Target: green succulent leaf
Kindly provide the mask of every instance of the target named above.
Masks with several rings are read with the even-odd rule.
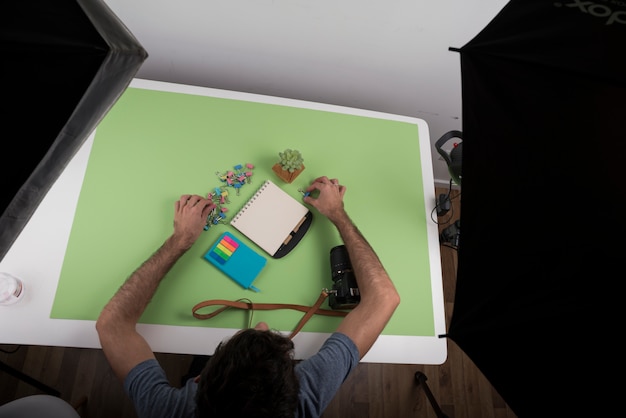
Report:
[[[301,168],[303,163],[303,159],[301,154],[298,150],[286,149],[282,152],[278,153],[280,158],[279,162],[282,168],[292,173],[296,170]]]

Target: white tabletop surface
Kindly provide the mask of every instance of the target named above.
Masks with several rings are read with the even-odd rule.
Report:
[[[74,216],[94,137],[93,133],[71,161],[50,190],[0,264],[0,269],[22,279],[25,287],[24,297],[16,304],[0,307],[0,344],[13,344],[100,348],[94,321],[51,319],[50,315]],[[428,228],[435,337],[382,335],[364,358],[363,362],[414,364],[442,364],[447,358],[447,340],[436,336],[446,332],[441,268],[437,225],[429,219]],[[130,85],[136,87],[278,104],[398,120],[417,124],[420,132],[420,151],[422,155],[426,213],[430,214],[436,202],[430,155],[431,151],[427,125],[424,120],[356,109],[257,95],[136,79]],[[232,329],[138,324],[138,330],[147,340],[155,352],[191,354],[206,354],[208,350],[238,330]],[[301,332],[294,339],[297,358],[307,358],[316,352],[328,334]],[[401,295],[405,304],[408,295]]]

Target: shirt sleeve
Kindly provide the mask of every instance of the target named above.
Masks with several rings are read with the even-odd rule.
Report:
[[[140,363],[131,370],[124,381],[124,389],[133,403],[138,417],[143,418],[161,418],[165,416],[175,418],[193,418],[195,413],[195,395],[198,385],[190,378],[184,387],[178,388],[171,386],[164,371],[156,359],[150,359]]]
[[[337,391],[353,369],[357,366],[360,358],[357,347],[351,339],[344,334],[334,332],[325,342],[315,355],[303,361],[296,366],[296,373],[299,377],[300,389],[298,412],[297,416],[301,418],[316,418],[320,416],[334,397]]]

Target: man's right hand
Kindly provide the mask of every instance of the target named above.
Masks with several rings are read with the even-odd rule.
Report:
[[[174,231],[172,236],[177,244],[187,251],[199,237],[204,229],[208,215],[216,206],[213,202],[198,195],[182,195],[180,199],[175,202]]]

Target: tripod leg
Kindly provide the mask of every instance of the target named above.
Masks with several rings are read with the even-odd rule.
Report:
[[[448,418],[448,416],[442,411],[440,407],[429,388],[426,382],[427,378],[425,374],[419,371],[415,372],[415,379],[418,385],[422,386],[429,401],[434,410],[437,417],[440,418]]]
[[[33,378],[12,367],[1,361],[0,362],[0,370],[6,372],[19,379],[50,395],[58,397],[60,396],[60,393],[56,390]]]

